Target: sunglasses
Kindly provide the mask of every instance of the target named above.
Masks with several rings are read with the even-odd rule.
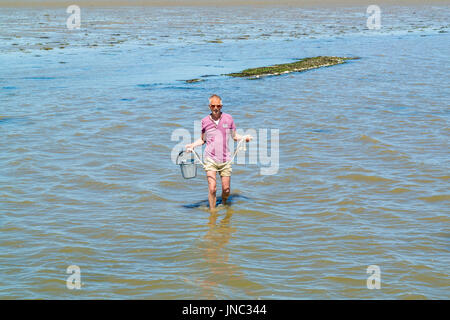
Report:
[[[221,105],[210,105],[210,107],[215,108],[215,107],[220,108],[223,106]]]

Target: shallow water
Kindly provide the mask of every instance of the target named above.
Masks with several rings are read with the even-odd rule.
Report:
[[[449,7],[386,7],[382,30],[366,30],[365,8],[314,9],[226,8],[219,14],[210,8],[122,8],[85,10],[81,30],[65,30],[66,11],[54,9],[0,9],[0,148],[0,249],[0,298],[15,298],[260,299],[335,299],[358,298],[403,299],[412,298],[449,299],[449,141],[448,26]],[[212,215],[206,210],[207,190],[205,175],[200,169],[197,179],[183,180],[179,168],[170,160],[178,142],[170,138],[175,129],[188,129],[193,135],[195,123],[208,113],[207,99],[213,92],[223,96],[224,111],[232,114],[239,129],[279,129],[279,169],[276,175],[260,175],[261,164],[233,164],[231,205]],[[255,80],[229,78],[221,74],[318,55],[357,56],[362,59],[333,67]],[[72,264],[81,267],[82,289],[66,289],[66,268]],[[381,269],[381,290],[367,290],[367,266],[378,265]],[[200,78],[206,81],[187,84],[183,80]]]

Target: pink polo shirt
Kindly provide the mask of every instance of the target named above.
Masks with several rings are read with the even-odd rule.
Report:
[[[205,159],[207,157],[218,163],[222,163],[226,162],[230,160],[230,154],[228,146],[228,138],[230,137],[232,130],[236,130],[236,128],[232,116],[226,113],[222,112],[221,116],[219,119],[218,125],[215,124],[210,115],[209,115],[202,119],[201,123],[202,129],[202,133],[206,133],[206,146],[204,154]]]

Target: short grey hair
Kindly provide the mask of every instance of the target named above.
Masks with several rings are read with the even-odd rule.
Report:
[[[209,104],[211,104],[211,100],[214,98],[218,98],[222,104],[222,100],[221,97],[215,94],[214,94],[210,96],[209,99]]]

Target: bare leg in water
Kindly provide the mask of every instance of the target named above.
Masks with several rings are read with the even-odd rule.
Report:
[[[229,176],[223,176],[221,177],[222,185],[222,204],[225,205],[227,204],[227,201],[230,194],[230,183],[231,177]]]
[[[207,171],[206,176],[207,174],[208,188],[208,199],[211,212],[212,211],[214,211],[216,206],[216,171]]]
[[[216,206],[216,193],[217,189],[216,176],[216,171],[207,171],[208,187],[208,197],[209,205],[211,210],[215,210]],[[223,176],[221,177],[222,185],[222,204],[225,205],[227,204],[227,201],[230,194],[230,183],[231,177],[229,176]]]

